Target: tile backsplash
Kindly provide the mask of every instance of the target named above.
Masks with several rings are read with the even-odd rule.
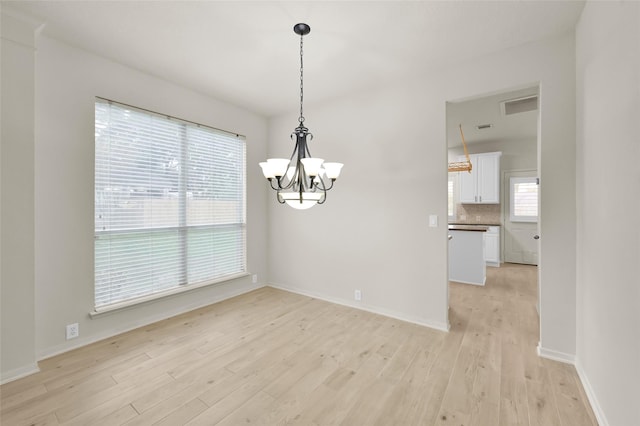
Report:
[[[500,225],[501,213],[501,208],[500,204],[456,204],[456,216],[455,223],[496,225]]]

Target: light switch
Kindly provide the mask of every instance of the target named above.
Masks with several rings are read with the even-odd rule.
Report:
[[[429,227],[437,227],[438,225],[438,216],[436,215],[430,215],[429,218]]]

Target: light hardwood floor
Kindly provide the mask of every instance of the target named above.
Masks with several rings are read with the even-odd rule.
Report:
[[[183,425],[293,424],[298,425],[549,425],[597,425],[573,366],[537,358],[538,320],[536,309],[536,267],[507,264],[500,269],[489,268],[486,287],[450,283],[450,333],[446,333],[268,287],[40,362],[40,373],[1,386],[1,425]]]

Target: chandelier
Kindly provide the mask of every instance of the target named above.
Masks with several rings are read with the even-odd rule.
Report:
[[[310,27],[306,24],[300,23],[295,25],[293,29],[296,34],[300,35],[300,115],[298,119],[298,125],[290,136],[296,143],[290,159],[282,158],[271,158],[259,164],[265,177],[269,181],[271,188],[275,190],[278,202],[282,204],[286,203],[290,206],[297,209],[307,209],[317,204],[323,204],[326,200],[326,194],[333,186],[344,164],[324,162],[323,158],[312,158],[307,144],[314,138],[304,123],[305,119],[303,115],[303,36],[310,32]]]

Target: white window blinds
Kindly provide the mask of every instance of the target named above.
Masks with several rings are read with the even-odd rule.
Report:
[[[245,226],[245,142],[243,137],[97,98],[95,105],[95,307],[99,308],[186,288],[191,285],[220,281],[246,272]]]
[[[538,190],[537,179],[534,177],[510,177],[510,220],[513,222],[537,222],[538,212]]]
[[[449,219],[453,219],[455,215],[454,196],[454,178],[451,173],[449,173],[448,178],[448,217]]]

